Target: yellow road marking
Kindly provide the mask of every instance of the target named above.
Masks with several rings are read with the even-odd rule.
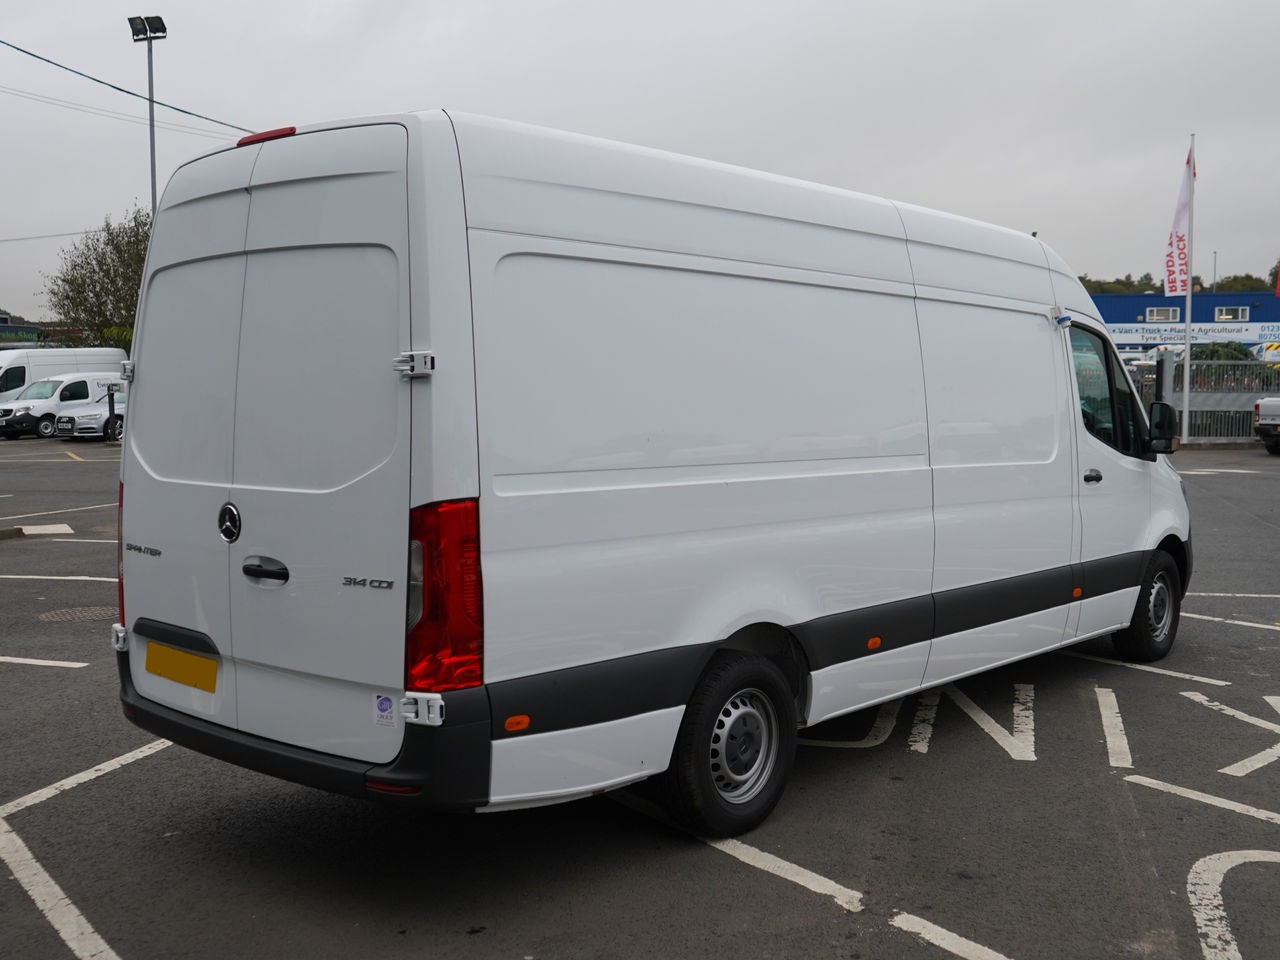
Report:
[[[63,451],[66,455],[76,461],[85,462],[83,459],[74,453],[68,450],[69,451]]]

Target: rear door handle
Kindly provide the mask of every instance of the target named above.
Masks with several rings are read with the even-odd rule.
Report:
[[[1104,477],[1098,469],[1090,469],[1083,477],[1085,483],[1100,483]]]
[[[254,556],[246,558],[242,568],[243,574],[249,578],[272,580],[282,582],[287,582],[289,578],[289,572],[286,566],[275,558]]]

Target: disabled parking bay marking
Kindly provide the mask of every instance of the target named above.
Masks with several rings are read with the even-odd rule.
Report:
[[[1234,867],[1244,863],[1265,862],[1280,864],[1280,853],[1260,850],[1244,850],[1220,853],[1204,857],[1194,865],[1187,879],[1187,892],[1201,941],[1204,960],[1243,960],[1231,931],[1223,902],[1221,888],[1226,873]]]

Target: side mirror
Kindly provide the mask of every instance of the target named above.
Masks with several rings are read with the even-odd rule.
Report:
[[[1153,453],[1174,453],[1178,445],[1178,432],[1177,413],[1171,405],[1165,402],[1155,401],[1150,406],[1149,450]]]

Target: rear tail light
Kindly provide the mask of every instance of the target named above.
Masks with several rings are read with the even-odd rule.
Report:
[[[1260,402],[1255,402],[1254,412],[1255,414],[1255,424],[1260,423]]]
[[[123,498],[123,484],[122,480],[119,484],[119,492],[117,522],[117,558],[118,592],[119,622],[122,626],[126,625],[124,606],[123,567],[122,559],[123,555],[122,522]]]
[[[475,499],[431,503],[411,510],[410,527],[405,689],[409,691],[439,692],[480,685],[483,678],[483,609],[479,546],[478,505]]]

